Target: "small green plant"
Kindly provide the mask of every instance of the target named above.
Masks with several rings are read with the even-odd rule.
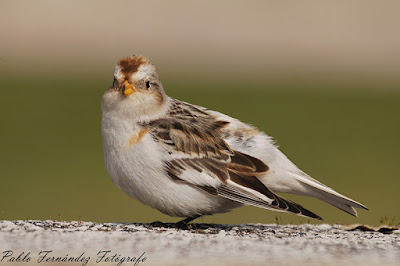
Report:
[[[282,217],[280,216],[275,216],[275,221],[277,225],[279,225],[283,224],[282,219]]]
[[[400,221],[397,221],[396,223],[397,217],[387,216],[382,216],[380,220],[380,224],[382,225],[393,226],[399,227],[400,225]]]

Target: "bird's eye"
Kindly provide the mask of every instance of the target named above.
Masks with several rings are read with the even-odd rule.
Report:
[[[147,89],[149,89],[151,84],[150,85],[150,81],[148,79],[145,84]]]

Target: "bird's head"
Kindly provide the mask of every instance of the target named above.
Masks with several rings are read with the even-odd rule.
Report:
[[[116,111],[137,119],[155,114],[165,105],[167,98],[159,78],[156,68],[146,57],[139,55],[135,55],[133,56],[124,58],[120,60],[115,67],[113,83],[105,93],[103,97],[103,103],[102,105],[103,111]]]

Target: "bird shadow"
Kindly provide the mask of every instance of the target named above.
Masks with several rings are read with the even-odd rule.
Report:
[[[131,224],[145,227],[145,228],[158,230],[173,229],[188,231],[198,233],[213,234],[217,234],[221,231],[231,231],[231,230],[243,232],[253,232],[257,230],[266,230],[266,229],[274,231],[278,225],[252,224],[244,224],[234,225],[224,224],[202,223],[187,223],[189,224],[179,222],[177,223],[165,223],[160,221],[156,221],[151,223],[129,223]]]

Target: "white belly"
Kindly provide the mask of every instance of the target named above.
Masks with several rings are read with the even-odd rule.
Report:
[[[149,133],[145,134],[137,143],[130,141],[134,135],[138,134],[140,128],[132,126],[132,123],[126,123],[113,117],[108,117],[103,115],[102,125],[103,145],[106,168],[114,184],[119,187],[130,196],[170,216],[189,217],[200,215],[206,215],[215,213],[228,211],[232,208],[240,205],[224,198],[212,195],[194,186],[185,183],[172,180],[166,173],[164,167],[164,162],[169,155],[164,151],[162,146],[157,144]]]

